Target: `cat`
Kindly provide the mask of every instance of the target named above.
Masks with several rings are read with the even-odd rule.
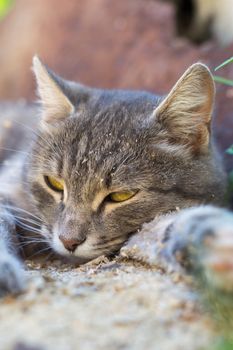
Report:
[[[178,81],[167,96],[160,97],[148,92],[96,89],[62,79],[41,62],[37,56],[32,60],[41,107],[38,120],[29,112],[30,126],[22,125],[22,119],[14,120],[5,137],[5,152],[2,156],[1,178],[0,259],[0,295],[10,293],[15,294],[25,290],[26,282],[20,258],[50,250],[80,263],[105,255],[109,256],[120,252],[121,256],[129,255],[133,258],[153,263],[186,265],[178,259],[186,251],[186,262],[205,266],[203,256],[215,256],[222,261],[223,257],[217,242],[227,240],[232,244],[233,216],[228,210],[215,207],[223,205],[226,189],[226,175],[211,136],[211,121],[215,92],[213,79],[208,68],[200,63],[193,64]],[[20,126],[30,134],[28,143],[23,136],[14,139],[15,153],[12,144],[12,132]],[[213,241],[206,240],[210,235]],[[132,252],[135,244],[138,248]]]

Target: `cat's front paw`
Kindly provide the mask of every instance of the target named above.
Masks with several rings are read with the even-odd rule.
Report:
[[[26,285],[26,281],[25,277],[24,272],[19,262],[16,257],[13,256],[8,254],[2,254],[0,257],[0,296],[3,296],[9,294],[16,295],[22,293],[25,289]]]
[[[210,287],[212,286],[220,290],[233,292],[233,216],[230,220],[222,221],[221,225],[215,227],[212,227],[213,235],[205,237],[203,241],[203,252],[200,258],[200,262],[204,276],[206,281]]]
[[[209,206],[204,207],[199,207],[185,210],[178,218],[173,227],[174,232],[163,252],[169,257],[173,257],[184,266],[192,270],[197,273],[196,277],[202,277],[202,282],[211,288],[227,291],[233,291],[233,213],[226,210]]]

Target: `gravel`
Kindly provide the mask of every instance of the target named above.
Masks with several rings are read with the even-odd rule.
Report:
[[[157,269],[153,269],[125,260],[116,259],[111,261],[102,257],[79,267],[73,267],[55,260],[51,262],[26,262],[29,286],[26,293],[15,298],[7,296],[0,301],[0,349],[7,350],[71,350],[75,349],[90,350],[96,349],[107,350],[120,350],[127,349],[144,350],[156,349],[160,350],[201,349],[206,349],[214,338],[214,326],[209,315],[205,310],[196,293],[189,278],[174,273],[166,274]]]

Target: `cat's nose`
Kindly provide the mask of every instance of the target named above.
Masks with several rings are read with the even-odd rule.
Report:
[[[78,246],[82,244],[86,239],[86,237],[80,238],[67,238],[63,236],[60,236],[59,238],[63,244],[66,249],[71,252],[74,252]]]

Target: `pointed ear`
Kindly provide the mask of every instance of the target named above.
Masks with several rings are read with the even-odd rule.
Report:
[[[59,85],[57,80],[54,79],[55,74],[50,72],[37,56],[34,56],[33,61],[33,70],[36,78],[38,94],[42,105],[42,117],[44,122],[51,124],[58,121],[63,120],[74,112],[74,107],[68,98],[64,93]]]
[[[212,76],[208,68],[204,64],[198,63],[191,66],[178,81],[166,98],[161,103],[154,112],[153,117],[161,126],[166,139],[169,144],[185,146],[197,153],[207,150],[209,144],[210,124],[213,107],[215,92],[215,88]]]

